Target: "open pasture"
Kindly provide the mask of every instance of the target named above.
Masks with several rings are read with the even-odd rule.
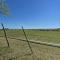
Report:
[[[60,48],[56,47],[54,47],[43,45],[31,43],[30,44],[33,51],[33,54],[31,54],[31,52],[28,46],[27,42],[19,40],[15,40],[18,39],[25,39],[25,38],[24,34],[22,30],[6,30],[7,35],[10,46],[8,49],[4,35],[4,33],[1,29],[0,31],[0,60],[5,60],[3,59],[8,60],[60,60]],[[46,31],[32,30],[25,30],[28,40],[40,41],[45,42],[53,43],[60,44],[60,31]],[[8,37],[12,37],[17,39],[11,39]]]

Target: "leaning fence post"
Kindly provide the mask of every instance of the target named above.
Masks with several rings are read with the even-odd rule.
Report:
[[[11,47],[9,45],[9,41],[8,41],[5,29],[3,23],[1,23],[1,24],[3,28],[4,33],[6,40],[8,47]]]
[[[25,32],[23,27],[22,25],[22,29],[26,39],[31,52],[31,55],[33,53],[32,49],[28,40]]]

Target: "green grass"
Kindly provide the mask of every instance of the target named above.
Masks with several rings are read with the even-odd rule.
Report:
[[[37,40],[45,42],[51,42],[56,43],[60,43],[60,31],[45,31],[33,30],[25,30],[27,37],[29,40],[36,40],[37,42]],[[22,30],[8,30],[6,31],[7,35],[7,36],[12,37],[14,37],[18,39],[19,38],[25,39],[25,38],[24,34]],[[3,31],[0,31],[0,37],[2,35],[3,37],[4,35]]]
[[[10,44],[10,48],[7,47],[6,41],[4,37],[0,37],[0,60],[7,59],[5,60],[10,60],[8,59],[13,60],[60,60],[60,48],[47,46],[38,44],[30,43],[31,47],[32,47],[33,53],[32,55],[29,55],[31,52],[28,46],[27,42],[22,41],[13,39],[10,39],[8,38]],[[49,42],[58,43],[56,44],[60,43],[60,31],[46,31],[32,30],[25,30],[27,36],[29,40],[35,40],[38,41],[36,40],[42,41]],[[7,35],[7,36],[12,37],[14,37],[18,39],[18,38],[25,39],[25,37],[22,31],[23,30],[8,30],[6,31]],[[4,35],[3,31],[0,31],[0,36],[4,36]]]

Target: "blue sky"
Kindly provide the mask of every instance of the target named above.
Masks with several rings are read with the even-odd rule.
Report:
[[[34,28],[59,28],[60,26],[60,0],[6,0],[7,2],[8,7],[9,5],[10,12],[10,16],[2,16],[4,15],[0,14],[0,22],[3,22],[4,26],[10,28],[21,28],[21,26],[24,26],[24,28],[29,28],[27,29],[31,28],[29,29]],[[1,24],[0,26],[1,28]]]

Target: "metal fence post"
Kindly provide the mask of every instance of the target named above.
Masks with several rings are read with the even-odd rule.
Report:
[[[23,27],[22,25],[22,29],[27,42],[31,52],[32,55],[33,53],[32,49],[28,40],[25,32]]]
[[[8,47],[10,47],[9,42],[7,38],[6,32],[4,26],[2,22],[1,24],[3,28],[4,33],[6,40]]]

